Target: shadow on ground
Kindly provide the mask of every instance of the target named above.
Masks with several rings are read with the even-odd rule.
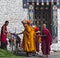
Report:
[[[15,54],[17,56],[24,56],[26,58],[42,58],[42,56],[40,55],[34,54],[36,55],[32,54],[28,57],[26,54],[26,52],[20,51],[16,52],[18,53],[14,52],[13,54]]]

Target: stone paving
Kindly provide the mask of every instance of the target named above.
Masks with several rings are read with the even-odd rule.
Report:
[[[27,57],[26,57],[26,53],[24,52],[20,52],[19,55],[21,56],[25,56],[25,58],[44,58],[42,56],[42,55],[41,51],[39,55],[38,55]],[[60,52],[51,52],[51,55],[47,58],[60,58]]]

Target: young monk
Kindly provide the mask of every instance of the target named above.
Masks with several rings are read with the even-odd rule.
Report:
[[[9,21],[5,21],[4,25],[1,27],[1,47],[2,49],[6,49],[7,47],[7,40],[6,39],[8,31],[7,33],[7,27],[9,23]]]
[[[41,43],[41,39],[40,32],[38,27],[36,27],[35,30],[36,34],[35,38],[36,50],[37,55],[39,52],[39,44]]]

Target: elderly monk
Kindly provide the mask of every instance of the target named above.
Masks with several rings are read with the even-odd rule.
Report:
[[[31,21],[29,20],[23,20],[22,23],[25,29],[24,30],[22,33],[23,33],[23,36],[22,47],[25,52],[27,52],[27,55],[28,57],[31,52],[35,52],[36,50],[34,39],[34,31],[30,24]]]
[[[52,37],[49,31],[46,27],[46,24],[43,24],[42,27],[42,47],[43,57],[46,58],[47,58],[50,53],[50,47],[52,43]]]

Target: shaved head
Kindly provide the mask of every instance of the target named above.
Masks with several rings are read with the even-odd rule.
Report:
[[[46,24],[43,24],[44,27],[46,27]]]
[[[44,24],[43,23],[42,28],[46,27],[46,24]]]

